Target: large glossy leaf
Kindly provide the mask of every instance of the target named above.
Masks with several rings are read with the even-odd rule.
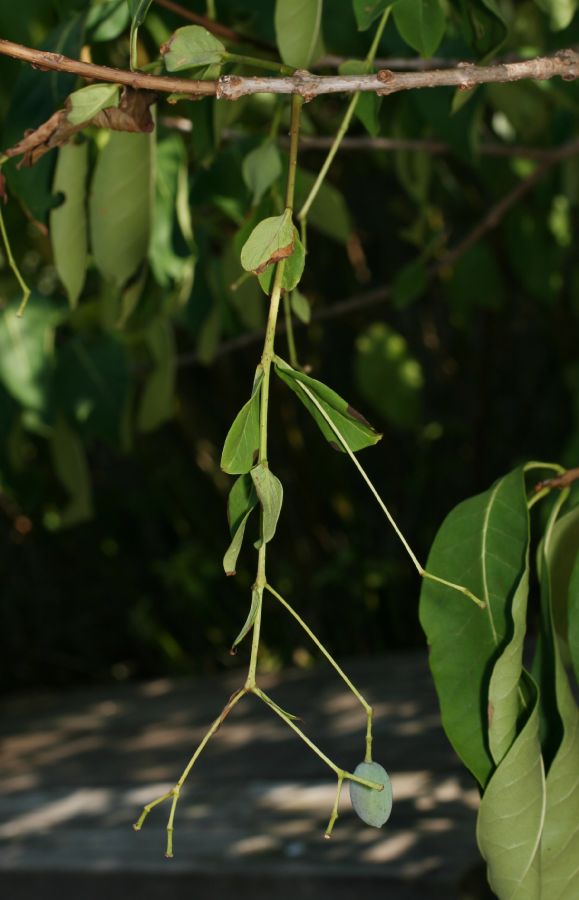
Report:
[[[437,49],[444,34],[446,26],[446,17],[439,0],[397,0],[393,7],[394,20],[399,33],[405,42],[424,56],[431,56]]]
[[[485,785],[493,768],[487,737],[487,703],[491,661],[497,659],[504,649],[511,627],[511,609],[514,595],[525,572],[528,537],[528,517],[526,495],[522,469],[517,469],[498,481],[487,491],[461,503],[448,515],[438,532],[429,555],[426,568],[433,574],[464,585],[486,602],[486,609],[482,610],[454,591],[430,581],[423,582],[420,601],[420,619],[430,646],[430,664],[439,698],[444,728],[456,751],[481,785]]]
[[[543,640],[549,647],[543,649],[544,674],[554,681],[554,698],[559,718],[559,729],[551,729],[551,737],[559,741],[556,749],[552,743],[548,749],[552,755],[547,776],[547,803],[541,853],[541,863],[543,896],[553,900],[571,900],[576,895],[579,852],[579,712],[576,701],[571,691],[561,655],[560,639],[554,626],[553,607],[553,587],[557,573],[557,534],[556,527],[548,530],[540,552],[544,553],[541,569]],[[562,521],[568,526],[570,513]]]
[[[268,466],[262,463],[251,470],[251,478],[262,509],[262,538],[258,544],[267,543],[272,539],[275,533],[283,501],[283,487],[279,479],[273,474]]]
[[[76,422],[79,429],[86,437],[100,437],[116,445],[119,441],[122,421],[129,388],[129,370],[125,348],[119,340],[109,335],[97,335],[89,337],[75,337],[66,342],[59,351],[57,361],[57,392],[59,403],[70,419]]]
[[[58,158],[52,192],[63,197],[62,204],[50,213],[50,235],[56,270],[66,290],[71,307],[75,307],[85,282],[87,263],[88,245],[86,205],[86,182],[88,167],[88,143],[78,145],[70,144],[59,148]]]
[[[250,475],[246,474],[239,477],[235,482],[230,492],[228,500],[228,519],[232,540],[224,556],[223,563],[224,569],[227,575],[235,575],[235,568],[242,545],[246,526],[249,516],[258,504],[258,498]]]
[[[275,356],[274,360],[276,373],[297,395],[316,422],[326,439],[335,449],[345,452],[339,438],[320,411],[300,385],[305,385],[321,406],[326,414],[335,425],[350,449],[354,452],[377,443],[381,437],[364,418],[339,395],[326,385],[294,369],[279,357]]]
[[[255,463],[259,445],[260,401],[263,370],[259,365],[254,380],[251,397],[241,409],[237,415],[226,437],[221,458],[221,468],[230,474],[244,474],[249,472]]]
[[[483,795],[477,821],[477,840],[482,856],[486,860],[490,886],[501,900],[539,900],[550,895],[542,894],[539,846],[543,826],[545,806],[545,786],[538,731],[538,718],[535,687],[529,679],[529,692],[534,696],[529,717],[510,749],[492,776]]]
[[[53,430],[51,441],[51,452],[56,473],[69,496],[69,501],[66,507],[59,511],[59,523],[61,527],[68,527],[78,524],[91,518],[93,513],[91,478],[84,445],[79,435],[67,422],[63,416],[59,416]]]
[[[311,61],[319,39],[322,14],[323,0],[293,0],[289,2],[285,0],[276,0],[274,20],[276,36],[276,40],[282,60],[288,65],[297,68],[307,68]]]
[[[175,342],[172,325],[168,319],[159,317],[147,328],[146,341],[152,364],[152,369],[145,382],[138,413],[137,426],[141,432],[151,432],[173,416],[177,361]]]
[[[257,224],[246,241],[241,251],[241,263],[244,269],[259,275],[270,265],[291,255],[294,248],[295,232],[290,210],[286,209],[280,216],[268,217]]]
[[[152,202],[152,137],[148,134],[136,134],[120,132],[111,132],[108,142],[99,155],[92,183],[89,208],[92,249],[97,267],[106,278],[121,288],[136,273],[146,257],[149,240]]]

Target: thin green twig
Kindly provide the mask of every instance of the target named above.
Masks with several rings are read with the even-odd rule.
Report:
[[[337,790],[334,804],[328,825],[324,836],[326,839],[330,839],[336,821],[339,815],[339,804],[344,778],[343,776],[338,776]]]
[[[8,264],[20,286],[22,293],[22,297],[20,305],[17,312],[17,317],[22,317],[28,302],[31,292],[18,267],[12,252],[10,243],[5,225],[3,213],[0,206],[0,231],[6,254]]]
[[[367,716],[366,749],[365,762],[372,762],[371,752],[372,746],[372,725],[373,709],[319,639],[288,601],[267,582],[265,586],[267,591],[281,603],[284,607],[294,618],[325,657],[361,704],[365,711]]]

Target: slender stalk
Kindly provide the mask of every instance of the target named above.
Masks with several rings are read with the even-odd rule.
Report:
[[[332,666],[364,708],[368,719],[366,739],[366,753],[365,762],[372,762],[371,752],[372,740],[372,719],[373,711],[371,706],[363,696],[315,634],[297,612],[284,597],[280,594],[267,582],[265,586],[267,591],[281,603],[284,607],[295,619]]]
[[[344,778],[339,776],[338,779],[336,796],[330,819],[324,836],[326,839],[330,839],[331,837],[334,826],[339,814],[339,804]]]
[[[18,317],[22,317],[30,296],[31,292],[18,267],[14,258],[6,228],[2,211],[0,207],[0,231],[6,254],[7,262],[15,277],[22,291],[22,299],[17,314]]]
[[[302,233],[305,233],[305,224],[309,212],[326,177],[334,159],[348,130],[360,96],[360,92],[356,92],[352,96],[344,114],[343,118],[322,166],[312,187],[298,214],[298,219],[302,226]],[[365,60],[370,66],[376,55],[380,41],[390,13],[390,6],[384,12],[381,18],[372,43]]]
[[[267,705],[295,732],[326,765],[333,770],[339,779],[341,777],[353,781],[371,789],[380,791],[383,790],[383,785],[360,777],[343,769],[338,766],[325,754],[316,745],[268,695],[256,686],[251,691],[257,696]]]
[[[292,75],[296,69],[282,64],[274,60],[270,60],[262,58],[228,52],[223,55],[223,60],[232,64],[243,65],[254,68],[258,68],[277,72],[283,75]]]
[[[465,595],[481,608],[485,608],[486,604],[465,587],[430,573],[426,571],[419,561],[380,495],[340,431],[314,395],[301,381],[296,381],[300,389],[308,396],[339,440],[344,449],[356,467],[369,488],[402,544],[413,563],[420,577],[441,584]]]

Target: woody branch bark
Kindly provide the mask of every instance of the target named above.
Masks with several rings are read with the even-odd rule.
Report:
[[[34,49],[5,40],[0,39],[0,54],[22,60],[42,69],[68,72],[89,80],[97,80],[127,85],[135,89],[184,94],[193,98],[211,96],[232,100],[256,93],[285,94],[300,94],[306,101],[325,94],[361,92],[372,92],[382,95],[389,95],[400,91],[443,86],[454,86],[467,91],[479,84],[515,82],[521,80],[546,80],[558,76],[566,80],[573,80],[579,77],[579,54],[569,48],[551,56],[516,62],[507,62],[490,66],[481,66],[465,63],[449,68],[426,71],[394,72],[383,68],[375,74],[358,76],[319,76],[299,69],[292,76],[278,77],[244,77],[236,75],[225,75],[214,81],[202,81],[129,71],[86,63],[62,55]]]

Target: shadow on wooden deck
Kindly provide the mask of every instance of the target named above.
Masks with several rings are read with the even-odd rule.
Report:
[[[335,776],[273,713],[253,698],[244,698],[209,744],[192,773],[177,809],[174,860],[164,859],[167,805],[154,809],[139,835],[130,828],[144,804],[174,785],[197,742],[243,678],[243,673],[193,680],[167,680],[36,697],[17,697],[4,702],[0,729],[0,889],[13,900],[44,900],[73,895],[85,900],[156,900],[161,897],[202,899],[225,896],[261,898],[349,898],[361,890],[365,899],[420,900],[477,895],[459,894],[458,880],[478,860],[473,831],[479,794],[463,771],[442,732],[425,653],[414,653],[351,663],[344,667],[375,707],[375,758],[391,773],[395,802],[391,819],[382,830],[369,829],[353,815],[346,789],[332,841],[322,840],[335,794]],[[339,765],[352,769],[364,756],[365,712],[330,669],[323,667],[261,678],[261,684],[282,707],[303,717],[302,729]]]

